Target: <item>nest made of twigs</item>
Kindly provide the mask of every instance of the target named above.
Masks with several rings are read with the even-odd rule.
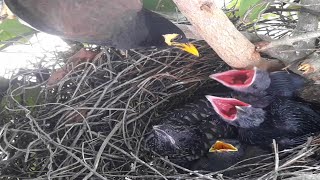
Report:
[[[154,155],[145,150],[142,142],[144,135],[148,130],[150,123],[166,112],[188,101],[198,97],[203,89],[213,89],[216,84],[209,80],[208,75],[229,69],[204,42],[197,42],[202,58],[195,58],[179,51],[159,50],[151,49],[147,50],[129,51],[126,56],[113,49],[104,50],[97,55],[92,62],[83,62],[70,69],[67,75],[62,78],[56,85],[49,87],[44,79],[39,80],[39,74],[43,75],[43,69],[21,72],[12,78],[6,97],[2,99],[1,126],[1,160],[0,165],[1,177],[46,179],[51,178],[73,179],[98,178],[123,179],[157,179],[170,178],[211,179],[221,176],[217,173],[211,173],[193,172],[170,163],[166,158]],[[241,163],[224,171],[227,175],[223,178],[251,179],[261,178],[266,179],[278,176],[288,177],[294,173],[315,172],[319,169],[317,159],[312,157],[320,151],[317,141],[311,141],[307,147],[302,146],[289,150],[267,155],[255,164]],[[226,173],[244,165],[251,170],[243,174]],[[58,64],[64,61],[64,55],[54,59]],[[53,76],[59,69],[45,69]],[[275,162],[279,163],[275,169]]]

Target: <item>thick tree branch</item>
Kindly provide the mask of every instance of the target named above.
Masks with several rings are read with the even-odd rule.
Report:
[[[252,66],[256,66],[261,67],[265,69],[269,69],[270,64],[266,63],[266,61],[262,60],[259,53],[255,51],[255,46],[244,36],[238,31],[230,21],[223,11],[216,6],[213,0],[174,0],[174,1],[179,9],[187,18],[191,23],[195,29],[202,37],[216,52],[227,64],[235,68],[251,68]]]
[[[184,32],[187,38],[191,39],[200,40],[204,40],[194,27],[192,25],[180,24],[176,24],[179,28],[180,29]],[[262,41],[263,40],[270,40],[272,39],[267,36],[263,35],[259,35],[259,36],[255,33],[250,33],[246,31],[240,31],[240,33],[246,37],[249,41],[253,43]]]

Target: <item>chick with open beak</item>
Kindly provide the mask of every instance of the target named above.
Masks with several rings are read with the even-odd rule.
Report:
[[[210,75],[209,77],[219,82],[225,86],[234,90],[237,91],[254,95],[259,96],[269,94],[269,95],[290,97],[299,89],[303,87],[305,83],[305,79],[299,75],[285,71],[277,71],[269,73],[269,72],[254,67],[253,69],[249,70],[231,70],[223,72]]]
[[[216,141],[212,146],[207,154],[195,163],[191,169],[194,170],[210,171],[211,172],[223,170],[228,168],[232,166],[236,166],[238,168],[222,173],[225,175],[229,173],[231,174],[238,173],[242,173],[248,170],[249,166],[248,168],[242,165],[248,165],[256,163],[262,160],[264,154],[265,156],[269,152],[257,146],[251,146],[247,144],[243,143],[236,139],[222,139]],[[241,165],[244,168],[240,168]],[[240,164],[238,163],[243,162]]]
[[[272,101],[272,103],[266,108],[258,108],[254,107],[249,104],[233,98],[224,98],[212,96],[206,96],[212,105],[214,110],[228,123],[237,127],[240,141],[254,145],[269,146],[274,138],[282,147],[286,148],[298,145],[304,142],[297,137],[306,136],[309,134],[315,133],[320,131],[320,116],[319,112],[312,108],[309,104],[302,102],[292,100],[285,97],[278,97]]]
[[[232,126],[222,120],[212,108],[210,103],[205,98],[194,102],[186,104],[165,114],[159,119],[155,125],[153,125],[151,131],[146,134],[145,142],[145,146],[148,151],[167,157],[170,161],[185,167],[190,167],[193,161],[200,158],[202,156],[207,153],[211,145],[210,141],[216,140],[219,138],[233,138],[237,136],[235,127]]]
[[[254,106],[263,108],[269,105],[273,100],[275,98],[279,96],[284,97],[293,98],[297,91],[302,88],[305,84],[306,80],[302,77],[296,74],[284,71],[269,72],[255,68],[248,70],[231,70],[223,72],[210,75],[210,79],[211,78],[221,83],[225,86],[233,90],[232,95],[238,99],[248,103]]]
[[[235,164],[240,161],[244,154],[246,146],[241,144],[238,140],[232,139],[225,139],[223,140],[217,140],[212,146],[209,150],[206,155],[199,160],[193,165],[192,169],[195,170],[211,171],[211,172],[225,169]]]
[[[253,107],[249,104],[234,98],[225,98],[214,96],[207,95],[206,97],[213,107],[213,108],[225,121],[234,126],[244,128],[250,128],[259,126],[265,120],[266,116],[266,115],[265,111],[261,108],[257,108]]]

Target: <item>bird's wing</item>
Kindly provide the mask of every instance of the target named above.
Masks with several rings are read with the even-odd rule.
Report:
[[[300,102],[281,98],[274,101],[270,107],[271,113],[275,117],[273,121],[276,127],[280,130],[285,131],[288,133],[292,133],[296,135],[303,135],[309,133],[320,131],[320,114],[312,109],[307,103]]]

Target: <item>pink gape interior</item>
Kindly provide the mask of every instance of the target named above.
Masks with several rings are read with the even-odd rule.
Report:
[[[212,78],[227,86],[240,87],[246,87],[251,85],[252,84],[255,73],[255,70],[232,70],[221,73],[219,73],[211,75],[211,79]]]
[[[232,121],[236,119],[237,111],[236,106],[249,106],[251,105],[233,98],[222,98],[211,96],[210,95],[210,100],[209,100],[213,106],[216,112],[225,119],[230,120]]]

